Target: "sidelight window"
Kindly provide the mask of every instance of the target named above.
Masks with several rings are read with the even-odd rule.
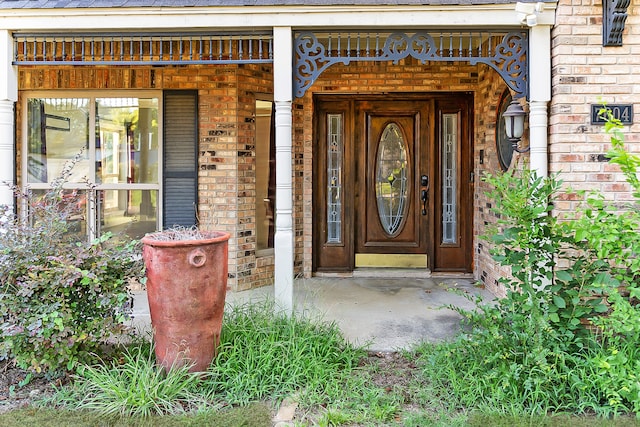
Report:
[[[342,190],[342,170],[344,147],[344,143],[342,138],[343,118],[341,114],[329,114],[327,117],[327,126],[328,130],[327,135],[327,210],[327,243],[342,243],[342,212],[343,208],[341,196]]]
[[[442,228],[442,244],[454,244],[458,243],[457,234],[458,205],[457,201],[458,195],[457,181],[458,131],[458,114],[443,114],[442,119]]]

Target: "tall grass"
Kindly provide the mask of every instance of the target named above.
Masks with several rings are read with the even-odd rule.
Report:
[[[174,368],[166,372],[156,364],[148,345],[138,345],[123,352],[122,357],[107,363],[85,367],[75,381],[69,401],[75,409],[94,411],[102,415],[118,415],[130,417],[147,417],[160,414],[180,414],[195,408],[204,407],[207,403],[195,390],[201,379],[198,374],[188,372],[189,365]]]
[[[235,306],[225,314],[218,356],[213,363],[202,386],[214,396],[219,396],[229,403],[240,404],[269,397],[277,399],[296,392],[303,392],[308,399],[344,379],[344,375],[356,367],[364,351],[348,343],[336,325],[307,318],[295,314],[291,316],[275,312],[273,302],[266,302]]]
[[[327,390],[339,389],[366,352],[347,343],[335,324],[275,312],[274,303],[269,301],[226,308],[218,355],[207,373],[188,373],[189,366],[178,367],[165,372],[156,363],[149,343],[133,345],[111,361],[84,367],[76,377],[71,387],[60,390],[51,402],[60,407],[96,412],[101,415],[146,418],[158,415],[170,415],[216,411],[230,405],[243,405],[262,400],[277,401],[283,397],[295,394],[302,400],[313,401],[323,400]]]
[[[622,417],[606,424],[605,419],[544,416],[550,407],[536,392],[553,390],[557,396],[573,395],[573,400],[566,399],[567,412],[598,413],[605,416],[608,407],[589,403],[615,396],[627,384],[613,381],[623,376],[606,376],[602,367],[595,369],[594,358],[607,355],[608,370],[627,369],[626,358],[638,360],[640,349],[620,347],[615,355],[610,346],[585,349],[582,365],[572,358],[571,369],[534,369],[528,370],[504,358],[504,341],[501,353],[491,339],[475,344],[462,338],[452,343],[428,344],[399,355],[396,364],[376,354],[365,358],[365,351],[348,343],[334,324],[275,313],[272,302],[229,308],[225,318],[219,355],[205,375],[187,373],[187,367],[164,372],[156,365],[149,343],[136,343],[111,362],[85,368],[70,388],[61,389],[47,407],[0,415],[0,425],[15,426],[22,425],[189,426],[204,425],[227,426],[270,426],[273,407],[284,395],[299,401],[294,424],[321,426],[354,425],[456,426],[471,425],[603,425],[636,425],[632,419]],[[636,369],[623,378],[633,381]],[[569,376],[561,383],[558,372]],[[524,360],[535,361],[534,354]]]

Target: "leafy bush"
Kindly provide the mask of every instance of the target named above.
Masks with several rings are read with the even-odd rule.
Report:
[[[72,226],[82,200],[77,194],[63,189],[74,163],[67,164],[61,176],[53,182],[52,188],[42,196],[16,191],[18,201],[29,210],[29,219],[16,218],[7,206],[0,208],[1,227],[0,238],[0,330],[2,334],[0,345],[0,359],[12,359],[19,367],[37,372],[50,372],[75,369],[80,362],[88,362],[106,341],[124,332],[128,301],[127,286],[131,278],[140,277],[143,269],[135,242],[116,241],[109,233],[91,242],[86,242],[86,236],[73,233]]]
[[[625,152],[619,125],[609,114],[608,130],[612,132],[611,162],[619,165],[631,187],[636,200],[628,206],[613,206],[598,192],[590,193],[572,221],[559,221],[551,212],[560,192],[561,182],[556,176],[543,179],[527,169],[496,175],[486,175],[485,180],[495,188],[489,195],[497,204],[495,210],[500,219],[497,227],[488,238],[494,243],[493,258],[502,265],[510,266],[512,275],[501,279],[508,293],[494,304],[481,305],[475,312],[459,311],[474,327],[455,342],[433,347],[426,346],[419,351],[426,361],[426,373],[435,378],[440,388],[450,390],[460,404],[505,413],[545,413],[549,411],[594,412],[606,416],[630,412],[640,415],[640,364],[638,360],[640,339],[640,290],[638,286],[640,275],[640,238],[637,232],[640,227],[640,183],[637,177],[640,158]]]
[[[507,295],[493,304],[478,304],[477,312],[457,309],[474,328],[453,343],[446,343],[436,347],[426,346],[418,351],[426,361],[426,370],[441,389],[451,390],[462,406],[506,413],[543,412],[550,410],[563,410],[575,403],[570,397],[571,390],[564,386],[567,372],[571,371],[572,359],[565,357],[572,352],[586,333],[575,310],[560,302],[560,294],[550,289],[555,288],[554,274],[561,249],[569,239],[558,232],[557,219],[549,214],[560,184],[554,179],[541,179],[528,170],[485,177],[494,188],[491,198],[497,202],[501,228],[490,236],[495,245],[494,258],[503,265],[511,266],[512,276],[500,278]]]
[[[604,112],[608,119],[605,127],[611,134],[611,149],[608,154],[609,162],[618,165],[631,189],[634,200],[624,205],[615,205],[605,200],[602,194],[594,191],[588,194],[585,208],[573,224],[576,245],[586,253],[586,258],[605,264],[606,268],[593,283],[605,298],[608,310],[602,315],[590,319],[598,334],[598,341],[586,357],[586,365],[591,375],[579,383],[582,389],[599,391],[593,409],[607,415],[630,411],[640,417],[640,236],[640,181],[638,177],[640,157],[626,152],[620,123],[608,110]]]

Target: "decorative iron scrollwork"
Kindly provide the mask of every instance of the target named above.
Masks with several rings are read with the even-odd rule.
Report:
[[[513,96],[517,98],[528,95],[528,87],[526,78],[528,73],[528,40],[521,35],[525,33],[513,32],[506,34],[499,44],[493,57],[485,58],[481,58],[476,61],[471,60],[471,63],[479,62],[487,64],[496,70],[505,81],[509,87],[522,96]]]
[[[426,33],[417,33],[410,36],[405,33],[392,33],[387,39],[384,46],[382,58],[391,60],[395,63],[404,58],[411,56],[420,60],[424,63],[428,60],[434,60],[437,56],[437,51],[435,47],[435,42],[432,36]]]
[[[473,65],[483,63],[495,69],[514,92],[516,98],[528,95],[527,75],[528,71],[528,33],[524,31],[497,33],[475,31],[465,32],[432,32],[421,31],[413,33],[395,32],[384,35],[377,33],[370,34],[350,33],[301,32],[296,35],[294,42],[295,67],[294,74],[294,95],[300,98],[327,68],[338,63],[346,65],[353,61],[390,61],[397,63],[404,58],[412,57],[423,63],[430,61],[466,61]]]

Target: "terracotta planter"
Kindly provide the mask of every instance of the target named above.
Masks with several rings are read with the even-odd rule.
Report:
[[[228,244],[229,234],[221,232],[199,232],[199,238],[194,240],[178,240],[177,233],[167,231],[146,235],[142,240],[147,279],[146,285],[157,360],[165,369],[189,363],[195,363],[190,372],[205,372],[216,354],[219,343],[226,294],[228,266]]]

